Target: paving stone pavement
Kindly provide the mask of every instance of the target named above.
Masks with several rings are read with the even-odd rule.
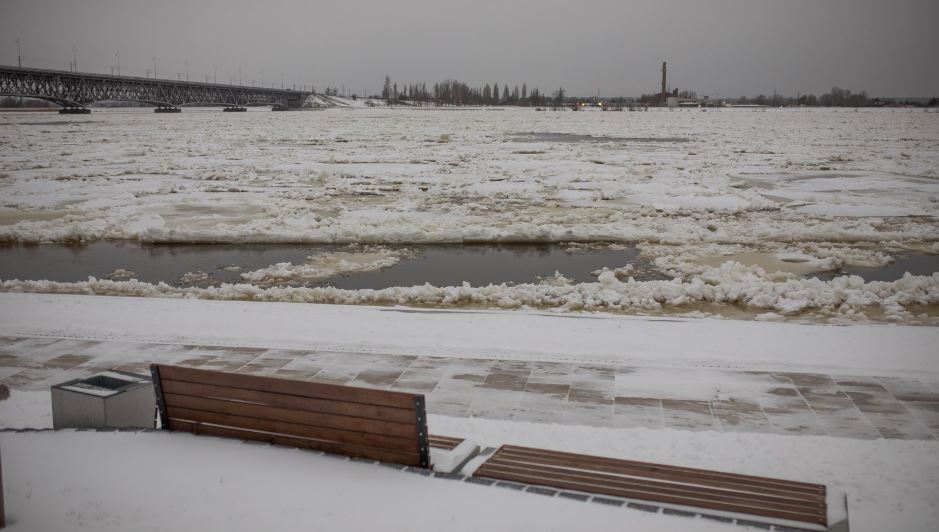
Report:
[[[931,440],[939,438],[939,382],[904,378],[774,372],[649,368],[628,366],[488,359],[453,358],[318,351],[157,344],[0,336],[0,383],[13,390],[47,390],[54,384],[111,369],[148,374],[150,363],[164,363],[295,379],[424,393],[430,414],[621,428],[635,427],[839,436],[845,438]]]

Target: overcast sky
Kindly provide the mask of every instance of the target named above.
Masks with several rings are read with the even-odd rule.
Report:
[[[563,85],[571,94],[636,95],[658,91],[661,61],[669,61],[669,86],[719,96],[770,94],[823,93],[834,85],[881,96],[931,96],[939,94],[939,0],[463,0],[343,0],[0,0],[0,64],[17,64],[16,38],[20,37],[24,66],[68,69],[76,46],[79,71],[110,72],[119,50],[122,75],[143,75],[155,65],[159,77],[185,76],[187,61],[191,80],[203,80],[216,69],[219,82],[237,81],[240,66],[244,83],[265,81],[288,85],[345,86],[356,92],[379,92],[385,74],[400,82],[460,79],[474,85],[489,83],[536,86],[548,93]]]

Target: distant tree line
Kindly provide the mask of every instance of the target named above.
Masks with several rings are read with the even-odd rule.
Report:
[[[906,100],[874,97],[870,98],[866,91],[855,93],[848,89],[841,88],[836,86],[822,95],[806,94],[795,97],[784,97],[776,94],[772,96],[760,95],[752,98],[742,97],[737,100],[738,103],[774,106],[834,107],[870,107],[894,105],[929,106],[935,106],[939,103],[935,97],[928,101],[922,100]]]
[[[390,76],[386,76],[380,97],[390,103],[403,100],[421,103],[432,102],[441,105],[458,105],[462,106],[489,105],[533,106],[542,107],[550,104],[562,105],[564,98],[564,88],[554,92],[550,98],[536,88],[529,90],[526,82],[510,90],[508,84],[488,83],[481,87],[473,87],[466,83],[450,79],[435,83],[429,87],[424,83],[412,83],[399,85],[391,80]]]
[[[794,98],[786,97],[776,94],[769,96],[761,94],[752,98],[744,97],[738,98],[738,103],[774,106],[797,106],[820,107],[862,107],[870,105],[876,105],[879,100],[871,100],[865,90],[855,94],[850,89],[845,89],[835,86],[828,92],[818,96],[811,94],[800,95]]]

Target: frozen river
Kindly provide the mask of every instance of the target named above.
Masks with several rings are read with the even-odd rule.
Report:
[[[67,117],[42,113],[0,113],[0,240],[9,243],[85,243],[108,240],[156,243],[294,244],[335,246],[342,255],[294,257],[253,265],[230,281],[254,285],[267,299],[294,298],[313,301],[534,307],[641,312],[665,308],[693,312],[700,306],[748,308],[768,319],[814,313],[834,319],[887,319],[932,323],[937,313],[939,276],[931,275],[939,246],[939,115],[911,110],[697,110],[634,112],[536,112],[530,109],[449,111],[365,109],[289,113],[189,111],[176,115],[155,115],[150,110],[109,112]],[[273,294],[270,288],[302,279],[378,271],[413,261],[402,248],[431,244],[561,244],[561,248],[598,242],[637,249],[640,261],[653,267],[656,277],[630,272],[633,259],[611,258],[603,262],[609,274],[536,280],[542,271],[497,294],[498,276],[480,278],[468,288],[445,277],[426,278],[435,289],[470,290],[458,295],[399,293],[365,298],[357,284],[322,295]],[[911,277],[878,281],[837,276],[901,264],[917,256]],[[119,274],[93,289],[109,293],[153,291],[143,279],[132,287]],[[4,276],[3,290],[78,290],[90,287],[15,282]],[[192,293],[200,297],[248,297],[216,288],[214,294]]]

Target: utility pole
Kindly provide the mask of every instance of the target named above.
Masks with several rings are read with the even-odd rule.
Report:
[[[18,68],[22,68],[21,55],[21,42],[19,37],[17,37],[16,40],[17,47],[18,53]]]

